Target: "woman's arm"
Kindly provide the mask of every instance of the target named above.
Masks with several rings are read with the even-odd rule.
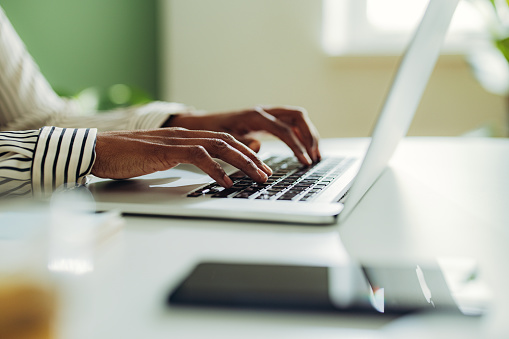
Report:
[[[187,112],[188,108],[184,105],[165,102],[154,102],[144,105],[119,109],[108,112],[87,112],[77,101],[62,98],[56,94],[40,71],[38,66],[28,52],[25,46],[0,6],[0,131],[32,130],[47,126],[57,126],[65,128],[97,128],[101,131],[147,129],[161,127],[171,114]]]
[[[36,197],[48,195],[57,188],[68,183],[72,185],[85,183],[86,177],[91,171],[95,160],[95,146],[97,130],[93,129],[70,129],[51,127],[45,127],[38,130],[34,130],[10,132],[0,132],[0,197],[26,195],[32,193]]]

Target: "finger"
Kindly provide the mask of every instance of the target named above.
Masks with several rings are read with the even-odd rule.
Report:
[[[155,138],[132,138],[132,133],[102,133],[98,135],[96,147],[96,160],[92,171],[96,176],[119,179],[147,174],[168,169],[173,167],[180,163],[189,163],[195,165],[209,175],[221,185],[225,187],[231,187],[233,183],[219,164],[214,160],[203,146],[197,145],[173,145],[169,146],[149,139]],[[236,150],[233,151],[242,154]]]
[[[296,127],[292,127],[295,133],[303,145],[305,147],[308,154],[314,162],[320,161],[321,159],[321,155],[319,149],[319,140],[318,133],[314,133],[312,134],[313,136],[311,142],[310,141],[309,136],[306,140],[305,138],[302,134],[301,130]]]
[[[302,163],[306,165],[311,165],[312,162],[305,148],[290,126],[287,125],[272,115],[266,112],[260,107],[256,107],[255,110],[257,113],[259,128],[264,130],[274,135],[280,139],[287,144],[294,153],[298,160]]]
[[[203,147],[211,157],[220,159],[230,164],[239,169],[254,180],[258,182],[266,182],[269,176],[252,160],[244,154],[221,139],[203,138],[170,138],[173,145],[183,145],[194,146],[194,145]],[[260,165],[262,163],[259,159]]]
[[[236,137],[236,139],[246,145],[252,150],[257,153],[260,151],[261,145],[260,141],[256,139],[243,137]]]
[[[199,168],[219,184],[226,188],[232,187],[233,183],[219,163],[215,162],[203,146],[195,145],[190,146],[186,145],[178,145],[176,146],[169,146],[166,156],[181,163],[191,164]]]
[[[216,132],[208,131],[200,131],[181,129],[176,130],[171,133],[173,138],[194,138],[213,139],[217,139],[222,140],[246,156],[254,162],[256,166],[260,168],[268,175],[272,175],[272,170],[258,157],[254,151],[236,139],[231,135],[227,133]],[[166,144],[171,144],[172,138],[164,137],[164,134],[162,142]],[[161,133],[157,133],[156,135],[161,135]]]
[[[319,139],[319,135],[316,129],[309,119],[308,115],[305,109],[296,107],[290,107],[287,106],[283,107],[277,107],[273,108],[269,107],[262,107],[264,111],[296,129],[300,140],[313,160],[318,161],[320,156],[318,145]]]

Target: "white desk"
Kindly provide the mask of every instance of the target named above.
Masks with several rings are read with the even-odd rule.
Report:
[[[508,267],[505,261],[509,254],[509,140],[442,138],[408,138],[400,145],[390,166],[339,230],[335,227],[315,227],[161,218],[127,217],[125,230],[99,249],[95,272],[79,279],[69,277],[65,280],[74,296],[69,300],[65,324],[62,329],[67,338],[272,338],[376,338],[457,337],[468,338],[487,337],[498,331],[509,333],[504,316],[509,315],[507,286],[509,282]],[[498,301],[490,318],[459,318],[424,316],[407,316],[390,322],[376,318],[358,318],[351,316],[262,312],[165,308],[164,301],[167,292],[201,259],[237,261],[312,264],[330,264],[342,257],[338,241],[342,241],[351,255],[367,262],[382,262],[429,260],[439,257],[463,257],[476,259],[481,265],[483,277],[491,284]],[[365,145],[366,139],[345,139],[340,142],[343,148],[357,148]],[[330,148],[330,141],[323,141],[323,150]]]

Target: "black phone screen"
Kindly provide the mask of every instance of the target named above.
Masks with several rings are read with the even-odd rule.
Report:
[[[457,310],[440,270],[437,268],[425,269],[429,285],[438,300],[428,300],[415,271],[415,267],[399,268],[392,267],[381,268],[363,267],[356,271],[316,266],[228,263],[201,263],[183,280],[181,284],[168,295],[167,303],[173,305],[181,305],[300,310],[305,311],[352,312],[398,314],[421,310]],[[381,308],[376,305],[376,297],[383,288]]]

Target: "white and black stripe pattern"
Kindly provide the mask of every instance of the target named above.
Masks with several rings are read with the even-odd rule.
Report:
[[[151,129],[161,127],[171,114],[188,112],[189,108],[181,104],[166,102],[155,101],[148,104],[123,108],[107,112],[102,112],[98,114],[88,115],[55,115],[55,118],[48,121],[48,125],[73,128],[77,126],[83,128],[96,128],[100,131],[125,130]]]
[[[38,129],[33,131],[7,132],[0,132],[0,197],[22,195],[26,195],[32,191],[31,184],[31,172],[32,160],[39,133]]]
[[[51,127],[45,127],[40,130],[9,132],[0,132],[0,197],[26,195],[32,192],[36,196],[47,196],[57,188],[68,183],[75,184],[75,183],[84,184],[86,180],[86,175],[90,174],[95,160],[95,151],[96,129],[66,129]]]
[[[144,129],[156,128],[161,127],[171,114],[189,112],[189,108],[181,104],[165,102],[153,102],[145,105],[135,106],[97,114],[97,112],[88,112],[76,101],[61,98],[52,89],[50,85],[41,73],[37,65],[32,58],[0,6],[0,130],[14,130],[35,129],[47,125],[69,128],[96,128],[100,131]]]
[[[42,127],[43,123],[59,112],[69,110],[74,104],[67,100],[60,98],[52,89],[27,51],[25,46],[0,8],[0,125],[3,130],[35,129]]]
[[[84,184],[86,180],[86,175],[90,174],[95,160],[95,153],[96,129],[73,129],[50,127],[43,127],[40,132],[34,154],[32,166],[32,188],[34,196],[46,196],[62,185],[73,184]]]

